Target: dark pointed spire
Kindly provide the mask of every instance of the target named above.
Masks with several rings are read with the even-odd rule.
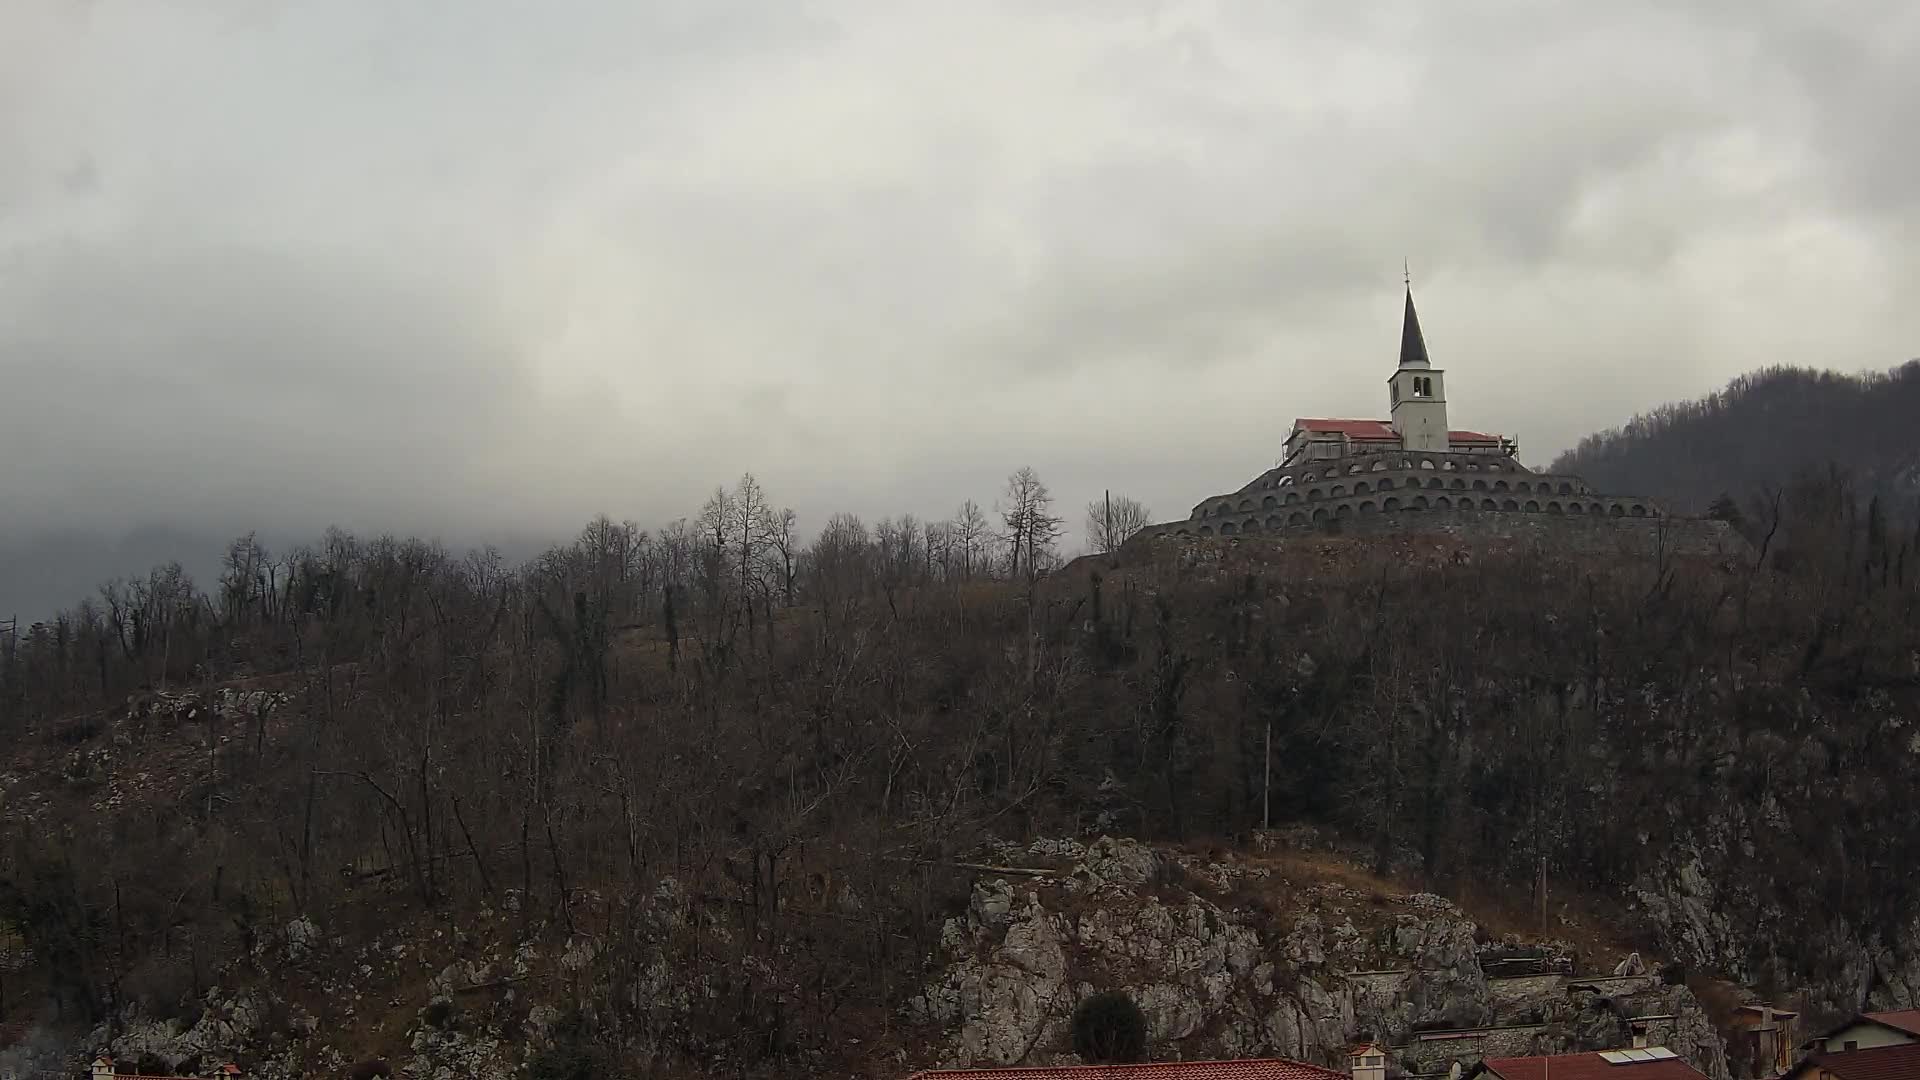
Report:
[[[1423,336],[1418,320],[1409,284],[1407,288],[1399,366],[1403,368],[1412,367],[1427,368],[1431,366]]]

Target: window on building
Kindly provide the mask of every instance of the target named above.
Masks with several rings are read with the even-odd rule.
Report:
[[[1860,1048],[1857,1040],[1846,1040],[1843,1045],[1843,1049],[1849,1052],[1856,1051]]]
[[[1399,383],[1395,382],[1392,386],[1391,396],[1393,404],[1398,405],[1401,396]]]

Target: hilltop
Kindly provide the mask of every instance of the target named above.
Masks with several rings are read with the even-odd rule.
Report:
[[[6,986],[7,1020],[85,1041],[112,1017],[157,1048],[156,1018],[270,1069],[330,1070],[375,1053],[429,1072],[478,1055],[550,1068],[591,1059],[604,1071],[894,1072],[926,1060],[1000,1060],[1006,1048],[969,1040],[970,1021],[1052,985],[1057,999],[1022,1020],[1038,1054],[1058,1053],[1058,1010],[1111,980],[1148,994],[1168,1054],[1262,1050],[1311,1056],[1354,1034],[1268,1021],[1309,982],[1338,998],[1333,970],[1289,953],[1304,883],[1265,887],[1262,818],[1324,835],[1337,875],[1370,875],[1395,927],[1423,892],[1452,897],[1476,929],[1439,931],[1459,972],[1479,946],[1573,944],[1603,966],[1626,948],[1829,1015],[1873,1003],[1909,1006],[1920,975],[1913,864],[1920,811],[1889,794],[1911,784],[1920,716],[1920,552],[1906,535],[1866,543],[1852,519],[1786,529],[1790,571],[1737,558],[1561,552],[1532,544],[1420,536],[1171,542],[1009,582],[840,529],[774,577],[727,543],[682,549],[602,524],[521,571],[414,542],[329,540],[281,573],[235,574],[214,601],[166,573],[29,636],[10,657],[0,815],[0,929],[19,961]],[[1184,875],[1126,881],[1156,894],[1155,926],[1211,927],[1201,943],[1226,966],[1180,975],[1124,967],[1068,885],[1029,888],[997,868],[1044,870],[1069,882],[1100,837],[1149,844]],[[1456,1001],[1462,1022],[1487,1015],[1488,999],[1412,989],[1408,1001]],[[1401,1038],[1444,1017],[1382,1004]],[[1542,1004],[1546,1039],[1596,1039]],[[1552,910],[1544,934],[1530,912],[1544,862]],[[1018,978],[992,961],[1046,940]],[[1323,955],[1345,933],[1321,916]]]
[[[1736,378],[1724,389],[1694,401],[1673,403],[1635,417],[1622,427],[1590,435],[1554,461],[1549,471],[1576,473],[1605,489],[1635,491],[1668,501],[1676,510],[1703,514],[1722,495],[1745,505],[1753,497],[1782,487],[1793,474],[1837,465],[1853,477],[1864,497],[1878,495],[1903,516],[1920,500],[1920,441],[1913,436],[1913,417],[1920,414],[1920,359],[1883,373],[1852,375],[1794,367],[1773,367]]]

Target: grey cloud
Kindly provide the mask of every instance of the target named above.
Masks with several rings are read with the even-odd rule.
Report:
[[[728,0],[433,5],[26,2],[0,37],[0,414],[11,447],[0,483],[0,554],[73,533],[215,536],[255,528],[292,536],[327,521],[472,538],[498,531],[563,534],[596,510],[653,522],[693,511],[710,487],[750,469],[814,524],[832,511],[941,513],[1031,462],[1071,506],[1111,485],[1170,514],[1270,463],[1292,415],[1376,412],[1397,329],[1399,259],[1411,256],[1429,330],[1464,424],[1521,432],[1534,461],[1660,400],[1703,392],[1762,362],[1887,366],[1911,353],[1920,317],[1897,298],[1920,287],[1907,106],[1920,92],[1920,15],[1892,1],[1838,19],[1815,3],[1278,5],[1259,1],[929,5]],[[0,609],[37,573],[12,554],[0,561]]]

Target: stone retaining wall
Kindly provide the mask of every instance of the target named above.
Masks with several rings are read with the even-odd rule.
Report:
[[[1577,516],[1528,513],[1429,510],[1413,512],[1379,513],[1327,521],[1313,527],[1249,534],[1229,539],[1259,540],[1336,535],[1355,536],[1432,535],[1478,540],[1530,543],[1557,551],[1597,555],[1708,555],[1732,557],[1747,554],[1748,544],[1724,521],[1702,518]],[[1174,532],[1192,530],[1188,522],[1156,527],[1141,539],[1148,542],[1178,542],[1185,539]]]

